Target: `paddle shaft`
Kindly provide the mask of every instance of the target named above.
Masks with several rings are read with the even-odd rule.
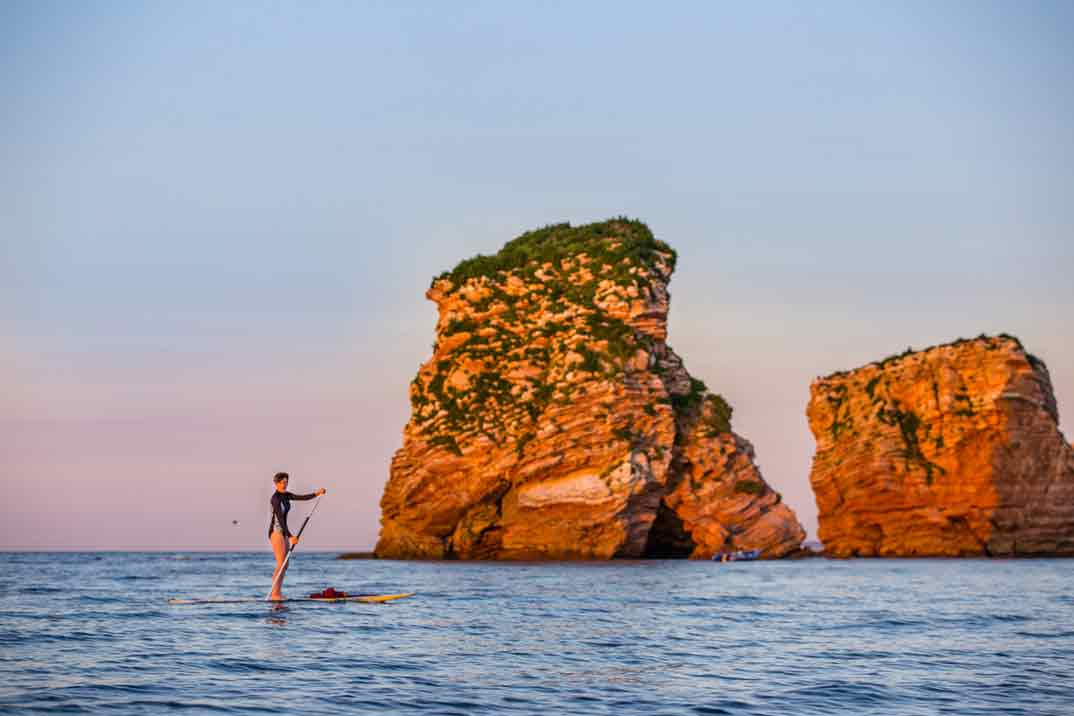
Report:
[[[265,599],[269,599],[276,588],[278,582],[281,578],[289,562],[290,557],[297,545],[290,545],[284,561],[276,573],[269,594]],[[318,496],[313,508],[305,518],[295,538],[300,539],[305,528],[319,505],[320,500],[322,496]]]

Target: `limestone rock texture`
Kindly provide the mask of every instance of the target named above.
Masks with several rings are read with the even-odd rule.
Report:
[[[1047,368],[1013,337],[1002,335],[965,340],[901,355],[813,381],[807,415],[817,445],[810,476],[820,516],[818,534],[829,556],[959,556],[1074,555],[1074,450],[1059,431],[1057,409]]]
[[[667,343],[668,285],[677,254],[638,221],[617,219],[578,227],[561,224],[522,234],[493,256],[475,256],[435,279],[426,295],[439,308],[433,355],[421,366],[410,387],[411,413],[381,501],[381,529],[375,553],[381,558],[476,559],[603,559],[653,556],[707,558],[724,549],[761,549],[763,557],[779,557],[798,549],[805,535],[794,514],[760,476],[751,444],[730,430],[731,407],[690,375]]]

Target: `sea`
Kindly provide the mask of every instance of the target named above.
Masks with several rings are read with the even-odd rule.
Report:
[[[417,562],[336,559],[336,553],[296,552],[283,591],[294,597],[331,587],[353,593],[417,592],[412,598],[386,604],[330,603],[169,605],[168,598],[257,597],[267,593],[274,562],[266,553],[0,553],[0,714],[70,713],[125,714],[659,714],[914,714],[1074,715],[1074,560],[807,560],[763,562],[641,561],[527,563]]]

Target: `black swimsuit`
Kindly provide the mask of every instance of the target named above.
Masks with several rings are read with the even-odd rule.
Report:
[[[291,537],[287,524],[287,515],[290,509],[290,500],[296,500],[301,501],[313,499],[317,493],[311,493],[303,495],[298,495],[288,492],[282,492],[275,491],[270,499],[271,507],[271,514],[268,534],[270,539],[274,531],[281,532],[285,538]]]

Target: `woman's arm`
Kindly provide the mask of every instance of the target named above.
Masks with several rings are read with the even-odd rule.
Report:
[[[304,501],[312,499],[317,496],[316,492],[301,495],[287,492],[287,496],[292,500]]]

